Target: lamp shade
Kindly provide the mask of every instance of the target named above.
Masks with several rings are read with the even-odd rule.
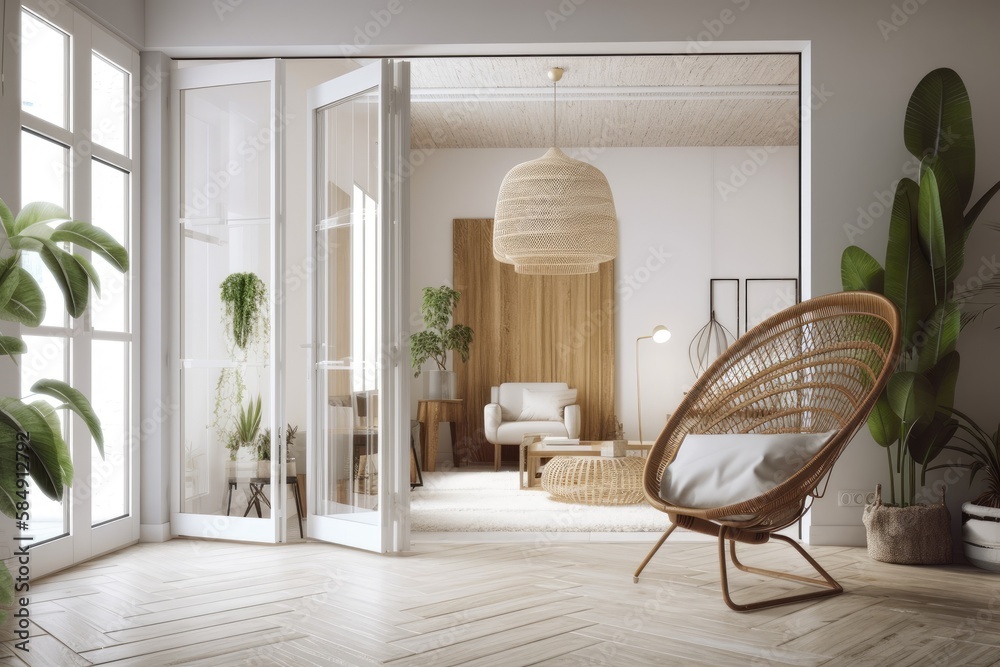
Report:
[[[499,191],[494,223],[494,256],[497,260],[514,265],[516,273],[541,275],[552,274],[583,274],[596,272],[600,263],[614,259],[617,254],[617,224],[613,198],[609,184],[603,173],[591,164],[570,158],[557,148],[552,148],[541,157],[515,166],[504,178]]]
[[[657,325],[652,332],[652,338],[655,343],[666,343],[671,337],[671,332],[664,325]]]

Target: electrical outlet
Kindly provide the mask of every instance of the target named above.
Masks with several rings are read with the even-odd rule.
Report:
[[[874,503],[875,499],[875,495],[874,491],[856,490],[840,490],[837,495],[838,501],[838,506],[845,507],[858,507]]]

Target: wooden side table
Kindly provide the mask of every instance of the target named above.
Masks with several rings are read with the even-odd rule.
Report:
[[[450,423],[451,435],[453,446],[453,463],[457,467],[459,463],[458,447],[459,441],[458,426],[464,424],[464,408],[462,399],[418,400],[418,410],[417,419],[421,426],[420,431],[421,463],[424,471],[435,471],[435,462],[438,443],[439,425],[442,421]]]

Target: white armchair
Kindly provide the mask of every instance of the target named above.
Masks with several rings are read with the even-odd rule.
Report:
[[[495,470],[499,470],[502,445],[519,445],[526,434],[539,434],[575,438],[579,438],[581,421],[580,407],[576,402],[576,390],[568,388],[567,383],[505,383],[491,388],[491,403],[484,407],[484,427],[486,439],[495,445]]]

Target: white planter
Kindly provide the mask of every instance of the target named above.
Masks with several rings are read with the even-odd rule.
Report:
[[[1000,509],[982,506],[967,502],[962,505],[962,535],[965,556],[971,564],[984,569],[993,571],[1000,572]]]
[[[427,374],[427,395],[429,400],[454,399],[457,397],[456,378],[454,371],[429,370],[425,371]]]
[[[271,464],[271,460],[258,460],[257,463],[257,477],[264,478],[270,478],[271,474],[270,470]]]

